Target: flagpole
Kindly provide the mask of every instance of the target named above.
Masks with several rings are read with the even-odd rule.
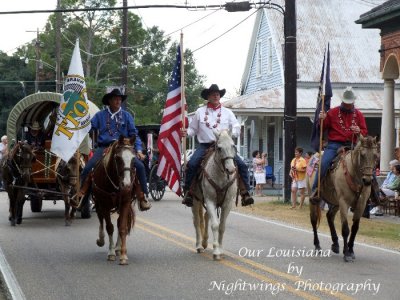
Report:
[[[323,144],[322,146],[323,132],[323,123],[324,119],[320,119],[320,129],[319,148],[319,165],[318,178],[318,182],[317,191],[318,189],[317,195],[318,199],[320,196],[320,192],[321,176],[321,172],[322,154],[322,150]],[[325,101],[325,94],[321,95],[321,113],[325,113],[324,109]]]
[[[183,32],[181,32],[180,39],[180,45],[181,65],[181,114],[182,128],[185,128],[186,124],[185,119],[186,103],[185,98],[185,94],[184,73],[184,61],[183,40]],[[184,160],[183,167],[184,170],[185,168],[187,163],[186,150],[186,137],[182,137],[182,148]]]

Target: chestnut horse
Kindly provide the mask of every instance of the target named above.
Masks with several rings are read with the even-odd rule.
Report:
[[[25,192],[23,188],[13,187],[16,186],[28,186],[31,180],[31,175],[32,163],[36,159],[31,146],[25,142],[18,142],[13,148],[7,156],[3,158],[1,164],[3,175],[3,180],[9,199],[9,220],[12,226],[22,223],[23,206],[25,201]]]
[[[60,190],[63,194],[63,198],[65,206],[65,226],[70,226],[71,222],[75,215],[76,209],[79,203],[74,196],[76,196],[76,189],[78,178],[78,173],[81,166],[77,159],[75,155],[66,163],[64,160],[60,160],[56,170],[57,178],[57,183]]]
[[[213,234],[213,256],[214,260],[220,260],[223,253],[222,244],[226,221],[232,206],[233,200],[237,194],[238,187],[237,184],[237,170],[234,161],[236,150],[235,145],[228,131],[224,130],[220,132],[213,130],[216,139],[214,151],[206,155],[206,157],[203,162],[199,181],[195,183],[193,194],[196,200],[193,204],[192,210],[193,216],[193,221],[196,233],[196,248],[198,253],[203,252],[203,249],[207,248],[208,240],[208,221],[210,221]],[[220,210],[220,220],[218,220],[218,215],[217,210]],[[203,204],[207,212],[203,215]]]
[[[359,223],[364,211],[367,201],[371,194],[371,186],[377,153],[377,146],[376,139],[369,136],[364,137],[360,135],[359,141],[353,150],[349,151],[343,155],[333,169],[329,170],[325,178],[321,178],[321,190],[320,194],[321,198],[327,202],[329,206],[327,217],[333,243],[330,249],[335,253],[339,253],[339,247],[338,238],[334,223],[336,213],[340,210],[343,241],[344,243],[343,248],[344,260],[347,262],[353,261],[355,257],[353,248],[355,239],[359,228]],[[314,204],[310,201],[310,217],[314,235],[314,245],[316,250],[321,250],[317,229],[321,216],[321,209],[319,204]],[[349,207],[353,212],[353,222],[350,233],[347,216],[348,217]],[[308,183],[312,183],[316,172],[314,172],[313,176]]]
[[[114,244],[113,235],[114,227],[112,223],[111,216],[111,212],[118,212],[119,216],[117,221],[118,233],[117,247],[120,248],[120,265],[127,265],[128,261],[126,241],[126,238],[134,224],[135,220],[135,212],[132,203],[135,198],[135,170],[133,166],[133,160],[135,156],[133,149],[134,143],[134,138],[128,139],[120,137],[120,139],[112,144],[106,151],[106,153],[93,170],[92,178],[92,194],[96,209],[96,212],[100,223],[99,230],[99,237],[96,244],[101,248],[104,244],[104,231],[103,222],[105,219],[106,225],[106,230],[108,234],[109,242],[108,260],[114,261],[119,253]]]

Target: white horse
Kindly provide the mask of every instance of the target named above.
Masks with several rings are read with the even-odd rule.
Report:
[[[230,134],[227,130],[220,132],[213,130],[216,137],[215,147],[214,151],[206,156],[202,164],[202,169],[199,181],[195,183],[193,194],[195,199],[192,209],[193,217],[193,221],[196,233],[196,248],[198,253],[202,252],[207,248],[208,240],[208,221],[210,221],[213,234],[213,256],[214,260],[220,260],[223,253],[222,246],[222,242],[225,229],[226,220],[232,206],[233,200],[237,193],[237,169],[234,162],[234,158],[236,154],[236,149]],[[206,211],[203,215],[203,205],[205,206]],[[218,214],[220,218],[218,221]]]

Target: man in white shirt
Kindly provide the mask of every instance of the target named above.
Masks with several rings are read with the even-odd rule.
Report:
[[[231,110],[222,106],[219,99],[223,97],[226,91],[225,89],[220,90],[217,84],[212,84],[209,89],[204,89],[201,93],[202,98],[208,101],[207,105],[199,108],[192,119],[187,130],[182,129],[182,136],[196,136],[199,143],[198,147],[191,157],[187,165],[184,188],[185,194],[185,199],[181,202],[190,208],[194,203],[189,191],[193,180],[196,176],[207,149],[216,141],[212,129],[222,130],[227,129],[231,130],[234,137],[240,136],[240,125],[235,116]],[[237,165],[240,177],[239,186],[242,197],[242,206],[250,205],[254,203],[253,199],[249,194],[250,187],[249,182],[249,175],[247,166],[237,154],[234,159]]]

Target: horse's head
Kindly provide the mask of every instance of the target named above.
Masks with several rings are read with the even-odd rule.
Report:
[[[57,170],[57,173],[59,173],[62,181],[70,186],[74,186],[76,185],[78,180],[79,166],[78,161],[75,155],[71,157],[67,163],[64,162],[66,161],[61,161],[59,166]]]
[[[215,144],[216,150],[216,156],[220,160],[225,172],[229,175],[235,174],[236,168],[234,162],[234,158],[236,154],[236,148],[229,131],[225,130],[221,131],[221,132],[214,130],[214,133],[217,139]]]
[[[358,160],[358,164],[360,172],[362,177],[362,181],[364,185],[371,185],[373,173],[375,166],[378,153],[377,146],[376,137],[372,137],[368,136],[364,138],[362,135],[360,135],[359,142],[354,150],[359,152]]]
[[[135,156],[134,151],[133,153],[134,138],[125,138],[121,136],[118,141],[113,144],[112,149],[112,160],[115,165],[116,172],[116,176],[118,177],[119,184],[119,188],[122,192],[122,190],[130,189],[132,185],[133,180],[132,175],[132,170],[133,160]]]
[[[15,154],[14,160],[18,166],[19,170],[21,176],[25,182],[30,182],[30,178],[31,174],[32,164],[36,159],[36,157],[31,146],[28,143],[24,142],[20,142],[18,147],[18,151]]]

